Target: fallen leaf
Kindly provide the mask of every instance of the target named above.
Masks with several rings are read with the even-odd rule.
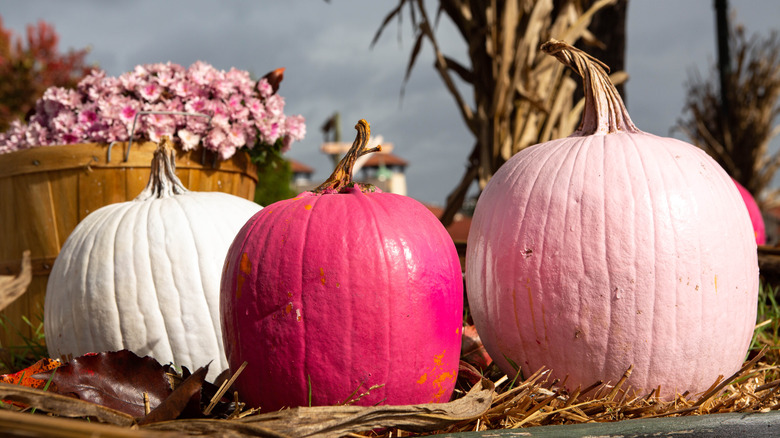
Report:
[[[208,369],[208,365],[199,369],[194,373],[188,377],[161,403],[149,413],[138,421],[139,426],[156,422],[174,420],[178,418],[186,409],[190,411],[188,417],[199,417],[203,415],[200,409],[201,391]]]
[[[492,362],[492,359],[487,352],[474,325],[465,325],[463,329],[461,351],[461,360],[462,360],[481,370],[486,370]]]
[[[92,353],[78,357],[59,367],[53,376],[50,391],[101,405],[137,417],[145,417],[144,393],[148,396],[150,408],[154,409],[173,392],[168,376],[170,367],[161,365],[154,359],[147,356],[142,358],[127,350],[112,352]],[[37,374],[36,378],[49,379],[51,371]]]
[[[492,381],[483,378],[464,397],[448,403],[435,403],[414,405],[362,407],[358,406],[334,406],[302,407],[249,416],[235,420],[193,419],[154,423],[146,426],[140,430],[175,431],[184,435],[188,433],[203,435],[216,434],[223,436],[231,436],[240,434],[255,436],[282,436],[332,438],[340,437],[353,433],[389,427],[418,432],[439,430],[457,422],[470,421],[483,415],[491,406],[495,389]]]
[[[92,403],[53,393],[23,386],[0,383],[0,399],[8,400],[16,404],[33,407],[37,410],[54,414],[64,417],[86,417],[95,418],[103,422],[123,426],[129,426],[133,424],[134,418],[127,414]],[[27,412],[23,414],[33,416]]]
[[[15,373],[0,375],[0,382],[5,383],[24,386],[33,388],[42,389],[46,384],[48,380],[32,377],[38,374],[53,370],[61,366],[61,362],[57,360],[48,358],[43,358],[32,365]]]
[[[470,388],[479,381],[483,379],[483,375],[472,365],[462,360],[459,363],[459,368],[457,377],[458,387],[462,389],[465,388]]]

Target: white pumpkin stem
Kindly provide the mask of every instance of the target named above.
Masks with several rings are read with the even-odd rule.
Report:
[[[641,131],[633,124],[623,101],[620,95],[608,76],[609,67],[594,57],[562,41],[552,39],[542,45],[540,50],[556,58],[563,64],[569,67],[583,78],[585,104],[581,123],[578,129],[573,135],[582,135],[605,134],[620,132],[636,133]]]
[[[135,201],[141,201],[172,196],[184,193],[188,191],[175,174],[175,152],[171,139],[167,136],[162,136],[152,160],[150,177],[146,187],[135,199]]]
[[[338,192],[355,185],[352,180],[352,171],[357,158],[363,155],[374,152],[381,151],[381,145],[370,149],[366,149],[370,136],[370,125],[365,119],[361,119],[355,126],[357,132],[356,137],[350,149],[338,164],[333,172],[328,179],[314,190],[315,193],[322,193],[328,191],[334,191]],[[368,185],[361,187],[361,191],[373,191],[373,186]]]

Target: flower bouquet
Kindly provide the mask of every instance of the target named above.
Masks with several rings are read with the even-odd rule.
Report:
[[[105,143],[116,141],[158,140],[163,134],[172,137],[185,152],[200,145],[216,153],[223,160],[230,158],[239,148],[246,148],[253,157],[262,159],[268,152],[280,153],[286,151],[293,141],[302,139],[306,133],[303,116],[285,116],[284,99],[276,93],[284,69],[278,69],[256,81],[252,80],[248,72],[235,69],[221,71],[204,62],[196,62],[188,68],[172,63],[161,63],[137,66],[134,70],[115,77],[107,76],[104,71],[95,70],[79,82],[76,89],[53,87],[46,90],[26,124],[16,120],[5,133],[0,134],[0,153],[38,146],[70,144],[86,142]]]

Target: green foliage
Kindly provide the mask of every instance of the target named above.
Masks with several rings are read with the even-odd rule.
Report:
[[[250,149],[250,154],[253,162],[258,166],[258,179],[254,201],[263,206],[269,205],[280,200],[291,198],[298,194],[291,189],[292,172],[290,164],[281,154],[280,148],[275,147],[268,151],[264,151],[260,153],[254,153]]]
[[[778,288],[771,285],[767,284],[762,281],[759,290],[759,296],[757,312],[757,325],[753,335],[750,350],[751,355],[755,353],[767,346],[766,361],[773,363],[780,363],[780,304],[778,301]]]
[[[61,55],[57,47],[59,38],[53,27],[45,22],[41,21],[35,25],[27,25],[25,40],[4,28],[0,18],[0,131],[5,131],[14,119],[22,119],[34,109],[35,103],[49,86],[74,87],[80,79],[87,75],[92,67],[85,63],[86,49],[75,51],[71,50]]]
[[[39,322],[36,327],[27,317],[22,316],[23,323],[32,329],[32,335],[28,336],[24,334],[20,328],[13,323],[4,315],[0,315],[0,330],[7,333],[15,333],[22,339],[23,345],[9,346],[4,346],[0,351],[0,373],[15,372],[31,365],[40,359],[48,356],[48,352],[45,344],[45,335],[43,331],[43,326],[42,317],[38,318]]]

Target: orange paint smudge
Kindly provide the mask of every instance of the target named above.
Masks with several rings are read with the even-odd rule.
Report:
[[[443,358],[446,352],[446,350],[444,350],[441,354],[434,356],[434,361],[435,367],[440,367],[442,366]]]
[[[433,396],[433,402],[441,402],[445,394],[446,390],[445,383],[449,380],[455,379],[455,374],[451,372],[442,372],[432,383],[436,391]]]
[[[252,266],[251,262],[247,253],[243,253],[240,260],[239,269],[239,275],[237,280],[236,295],[236,300],[241,298],[243,286],[248,276],[251,274]]]
[[[284,310],[285,312],[285,314],[290,314],[292,311],[293,307],[293,303],[291,302],[286,305]]]
[[[320,268],[320,280],[321,284],[325,285],[326,281],[324,274],[324,269],[322,268]]]
[[[307,210],[311,210],[312,209],[312,205],[311,204],[307,204],[303,207]]]
[[[437,402],[444,401],[443,399],[447,393],[450,386],[447,382],[456,379],[457,372],[449,371],[445,371],[444,366],[444,358],[446,354],[446,350],[443,350],[442,353],[438,354],[433,357],[433,365],[416,383],[421,384],[428,382],[431,386],[432,394],[431,402]],[[436,377],[431,380],[428,379],[428,373]],[[460,332],[459,328],[456,332]]]
[[[240,262],[239,271],[247,275],[251,274],[252,265],[247,253],[243,253]]]

